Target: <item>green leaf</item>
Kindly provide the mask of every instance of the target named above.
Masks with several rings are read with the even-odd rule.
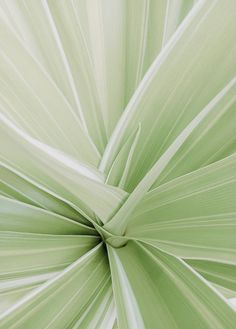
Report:
[[[176,328],[187,329],[192,327],[208,329],[225,328],[233,328],[236,318],[236,314],[226,301],[212,288],[208,285],[206,281],[195,272],[184,262],[157,249],[141,243],[130,242],[124,247],[116,250],[108,247],[114,293],[118,314],[118,324],[119,328],[127,328],[137,329],[146,328],[153,329],[157,328],[170,329]]]
[[[236,179],[236,154],[201,169],[173,180],[149,192],[140,203],[132,215],[126,233],[127,236],[134,237],[160,247],[169,252],[182,257],[206,259],[231,263],[236,263],[235,251],[236,243],[235,239],[236,219],[236,206],[235,201]]]
[[[85,221],[84,222],[88,224],[88,221],[84,218],[76,211],[70,206],[66,203],[47,192],[30,182],[18,175],[10,169],[0,165],[0,194],[19,201],[48,210],[72,219],[78,221],[79,216],[81,222]]]
[[[119,150],[138,123],[141,123],[142,128],[136,151],[132,163],[127,185],[129,191],[133,190],[138,183],[152,166],[168,148],[179,134],[193,119],[235,76],[236,60],[236,46],[234,42],[236,23],[236,2],[231,0],[221,1],[198,1],[187,17],[174,34],[166,46],[157,57],[136,90],[118,123],[108,144],[100,165],[101,170],[108,172]]]
[[[84,2],[78,1],[74,3],[74,10],[77,17],[75,25],[80,25],[84,43],[86,47],[84,52],[86,56],[85,60],[90,59],[91,70],[90,71],[91,78],[89,87],[91,96],[97,95],[97,100],[98,106],[97,115],[91,115],[90,111],[86,110],[89,104],[87,101],[84,107],[84,112],[88,119],[87,121],[93,131],[100,122],[99,132],[103,132],[105,136],[103,146],[103,151],[112,132],[115,125],[124,109],[125,93],[126,89],[125,74],[127,69],[126,62],[126,42],[127,32],[126,28],[127,20],[127,4],[125,0],[115,1],[94,1],[89,0]],[[66,28],[63,19],[62,31]],[[74,42],[70,48],[73,54]],[[95,84],[95,88],[91,90],[92,85]],[[54,5],[54,0],[50,2]],[[77,57],[78,50],[75,55]]]
[[[128,0],[126,8],[126,74],[125,78],[126,84],[126,104],[132,96],[146,72],[161,50],[189,11],[193,4],[192,0],[183,0],[169,1],[161,0],[155,1],[143,0]]]
[[[63,92],[53,80],[45,69],[24,44],[7,20],[5,15],[1,12],[0,26],[1,30],[1,36],[0,40],[1,50],[0,73],[2,78],[0,82],[1,87],[0,100],[1,107],[6,114],[10,117],[14,117],[14,122],[16,123],[33,136],[41,141],[70,154],[78,159],[89,162],[96,165],[100,159],[100,155],[88,134],[83,128],[81,122],[64,96]],[[15,56],[16,52],[19,55]]]
[[[91,227],[72,220],[68,218],[46,210],[36,207],[14,200],[1,196],[0,197],[0,231],[10,231],[19,232],[36,233],[55,234],[84,235],[82,234],[93,235],[97,232]]]
[[[235,291],[235,297],[236,295],[236,276],[235,278],[236,269],[235,265],[227,264],[216,262],[201,260],[187,259],[186,262],[204,277],[209,281],[210,281],[227,289],[233,291]]]
[[[0,323],[2,328],[24,328],[32,326],[35,328],[64,328],[68,326],[75,328],[87,328],[86,324],[88,320],[92,322],[97,316],[101,321],[104,314],[104,310],[109,310],[108,306],[99,307],[98,303],[106,302],[110,295],[110,279],[109,268],[104,257],[102,244],[100,244],[73,263],[58,275],[51,279],[34,290],[21,299],[14,305],[6,311],[0,317]],[[87,313],[87,309],[91,308],[91,313]]]
[[[92,219],[94,211],[104,223],[116,208],[120,205],[127,194],[120,189],[107,185],[103,185],[103,175],[95,168],[85,163],[80,162],[53,148],[36,140],[15,125],[2,114],[0,114],[0,134],[1,138],[0,145],[2,150],[0,160],[4,166],[13,170],[20,176],[27,179],[35,185],[67,203],[73,207],[80,210],[80,213]],[[96,195],[100,195],[99,200]]]
[[[139,125],[137,129],[134,133],[130,135],[127,141],[121,149],[116,158],[107,176],[107,178],[106,182],[109,184],[123,188],[125,185],[127,177],[130,167],[132,159],[133,156],[135,152],[138,139],[140,134],[141,126]]]
[[[53,271],[61,269],[75,261],[80,256],[84,254],[99,242],[99,238],[94,236],[62,235],[55,235],[15,232],[0,232],[0,241],[1,248],[0,255],[1,265],[0,276],[6,278],[14,276],[17,277],[26,275],[33,273],[38,273],[36,274]]]
[[[125,229],[126,223],[129,219],[129,216],[135,208],[136,206],[145,195],[148,191],[159,178],[178,151],[183,145],[188,138],[199,126],[206,119],[208,115],[215,111],[219,110],[223,106],[227,109],[229,105],[228,104],[229,101],[235,100],[236,83],[236,79],[232,79],[227,85],[202,111],[186,126],[174,141],[162,155],[158,161],[151,168],[130,195],[128,199],[121,208],[106,226],[107,230],[113,230],[117,234],[123,234]],[[114,230],[114,226],[116,226],[115,231]]]
[[[152,188],[171,180],[174,178],[195,170],[220,160],[229,155],[235,153],[236,149],[235,144],[235,127],[234,123],[236,119],[236,79],[234,78],[214,99],[212,105],[212,109],[193,131],[173,157],[156,181]]]
[[[0,260],[1,264],[0,275],[0,312],[1,314],[10,308],[31,291],[45,282],[58,275],[61,271],[88,251],[98,243],[99,239],[91,236],[38,234],[15,232],[0,232]]]
[[[235,305],[236,297],[236,206],[235,202],[236,182],[236,137],[235,133],[236,107],[236,4],[235,0],[100,0],[34,1],[2,0],[0,4],[0,278],[0,329],[27,329],[232,329],[236,321]]]

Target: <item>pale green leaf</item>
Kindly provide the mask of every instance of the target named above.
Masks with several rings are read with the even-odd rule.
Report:
[[[107,146],[100,165],[101,169],[107,172],[124,142],[140,121],[142,128],[127,184],[128,190],[132,190],[151,167],[155,163],[181,132],[191,121],[229,82],[235,76],[236,60],[236,45],[235,41],[236,18],[236,3],[232,0],[220,1],[209,0],[205,1],[198,1],[185,20],[179,27],[168,43],[156,58],[134,94],[120,119]]]
[[[206,281],[202,278],[181,260],[160,251],[154,248],[141,243],[129,242],[125,247],[118,249],[113,249],[109,247],[109,259],[111,266],[112,279],[115,299],[118,313],[118,322],[119,328],[128,328],[133,329],[140,328],[157,329],[155,328],[171,329],[175,328],[188,329],[192,327],[201,328],[222,329],[233,328],[236,318],[236,314],[222,297],[208,285]]]
[[[160,158],[147,173],[134,190],[130,195],[128,199],[125,203],[106,226],[108,230],[112,230],[117,234],[123,234],[125,229],[126,222],[129,220],[129,216],[146,193],[152,187],[154,183],[158,181],[160,176],[165,170],[168,165],[179,150],[188,138],[199,126],[207,117],[210,114],[216,110],[221,109],[222,106],[226,106],[226,110],[229,107],[228,102],[232,102],[232,97],[235,101],[236,79],[232,79],[222,91],[202,110],[200,112],[182,131],[174,141],[162,155]],[[115,231],[114,230],[114,226],[116,226]]]
[[[99,242],[99,238],[94,236],[62,235],[55,235],[15,232],[0,232],[0,242],[1,248],[0,255],[1,265],[0,274],[1,278],[18,277],[26,276],[32,273],[41,273],[53,271],[54,272],[63,268],[75,261],[80,256],[84,254]]]
[[[66,203],[47,192],[30,182],[18,175],[14,172],[8,168],[0,166],[0,195],[4,195],[16,200],[35,206],[45,209],[49,210],[56,213],[75,220],[78,221],[79,216],[81,222],[85,221],[88,225],[89,222],[83,219],[81,215]]]
[[[127,16],[126,23],[126,104],[132,96],[146,72],[154,60],[176,29],[191,8],[194,1],[190,0],[178,0],[172,1],[160,0],[156,1],[144,0],[130,0],[127,2],[126,15]]]
[[[103,308],[98,315],[95,313],[99,311],[99,307],[96,303],[98,299],[100,302],[105,301],[109,294],[110,278],[109,269],[104,254],[103,246],[100,244],[80,258],[59,274],[34,290],[21,299],[14,305],[3,313],[0,317],[0,323],[2,328],[24,328],[32,326],[35,328],[64,328],[69,325],[72,328],[88,328],[84,324],[87,316],[92,323],[94,316],[102,316]],[[93,312],[86,314],[86,309],[90,304]]]
[[[55,149],[44,144],[33,138],[15,125],[3,115],[0,113],[0,140],[1,154],[0,159],[2,164],[14,169],[21,177],[26,178],[34,184],[66,202],[70,205],[79,208],[82,214],[92,217],[94,211],[104,222],[121,203],[126,196],[126,193],[117,188],[102,184],[103,182],[103,176],[97,169],[71,158]],[[100,199],[96,198],[99,193]]]
[[[55,234],[84,235],[82,234],[92,235],[96,234],[95,230],[92,227],[79,223],[79,221],[74,221],[68,218],[49,211],[14,200],[1,196],[0,197],[0,231],[12,231],[17,232],[38,233]]]
[[[236,296],[236,267],[235,265],[227,264],[216,262],[201,260],[195,260],[187,259],[186,262],[204,277],[208,280],[215,284],[225,288],[231,291],[234,291],[234,295]]]
[[[236,228],[236,205],[235,201],[236,181],[236,156],[235,154],[225,159],[169,182],[149,192],[140,203],[130,218],[130,222],[126,231],[127,236],[134,237],[158,246],[172,253],[182,257],[197,258],[201,258],[232,263],[236,262],[235,252],[236,244],[235,236]]]
[[[84,130],[78,118],[65,98],[62,91],[59,89],[46,70],[41,65],[30,53],[27,48],[23,45],[19,37],[6,19],[4,13],[0,10],[0,18],[1,36],[0,40],[1,52],[0,70],[1,76],[0,83],[1,87],[0,100],[1,110],[10,117],[14,116],[14,121],[21,126],[34,137],[40,139],[41,141],[70,154],[81,160],[87,161],[95,165],[98,163],[100,156],[89,136]]]
[[[134,133],[130,135],[127,141],[121,149],[116,158],[107,176],[107,180],[106,181],[107,183],[115,186],[124,187],[126,181],[127,175],[129,171],[132,159],[133,156],[136,149],[137,142],[139,137],[140,133],[141,126],[139,125],[137,129]]]
[[[40,0],[34,1],[2,0],[0,4],[0,329],[233,329],[236,322],[236,202],[236,139],[235,134],[236,110],[236,1],[232,0]]]

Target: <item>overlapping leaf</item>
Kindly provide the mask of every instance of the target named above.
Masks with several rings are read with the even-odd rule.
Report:
[[[236,321],[236,314],[226,298],[236,297],[236,211],[235,204],[236,186],[235,101],[236,45],[235,41],[236,21],[236,4],[234,0],[130,0],[34,1],[4,0],[0,4],[0,275],[0,328],[45,329],[71,328],[76,329],[190,329],[232,329]]]
[[[114,294],[118,312],[118,323],[120,328],[130,328],[134,329],[148,328],[152,329],[159,328],[177,328],[186,329],[194,326],[197,328],[233,328],[236,319],[236,315],[224,299],[219,296],[211,287],[182,261],[173,257],[154,248],[141,243],[129,242],[126,247],[118,249],[109,248],[109,257],[113,282]]]

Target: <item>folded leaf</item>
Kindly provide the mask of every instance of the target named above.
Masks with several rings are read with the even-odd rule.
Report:
[[[130,167],[132,159],[133,156],[136,149],[137,142],[140,134],[140,128],[141,130],[140,124],[138,128],[133,134],[131,134],[127,141],[121,149],[116,158],[107,176],[107,178],[106,182],[109,184],[123,188],[125,185],[127,177]]]
[[[104,223],[127,195],[123,190],[103,184],[103,176],[97,169],[86,164],[67,157],[66,155],[51,147],[36,140],[15,125],[2,114],[0,114],[0,134],[1,138],[0,145],[2,150],[0,158],[0,161],[14,171],[19,175],[58,198],[61,199],[73,207],[78,209],[81,214],[93,219],[93,211]],[[100,196],[98,200],[97,194]]]

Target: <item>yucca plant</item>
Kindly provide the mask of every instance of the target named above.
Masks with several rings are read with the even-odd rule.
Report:
[[[236,0],[0,0],[0,234],[0,328],[43,329],[233,329],[236,325],[236,316],[230,298],[236,297],[236,106]]]

